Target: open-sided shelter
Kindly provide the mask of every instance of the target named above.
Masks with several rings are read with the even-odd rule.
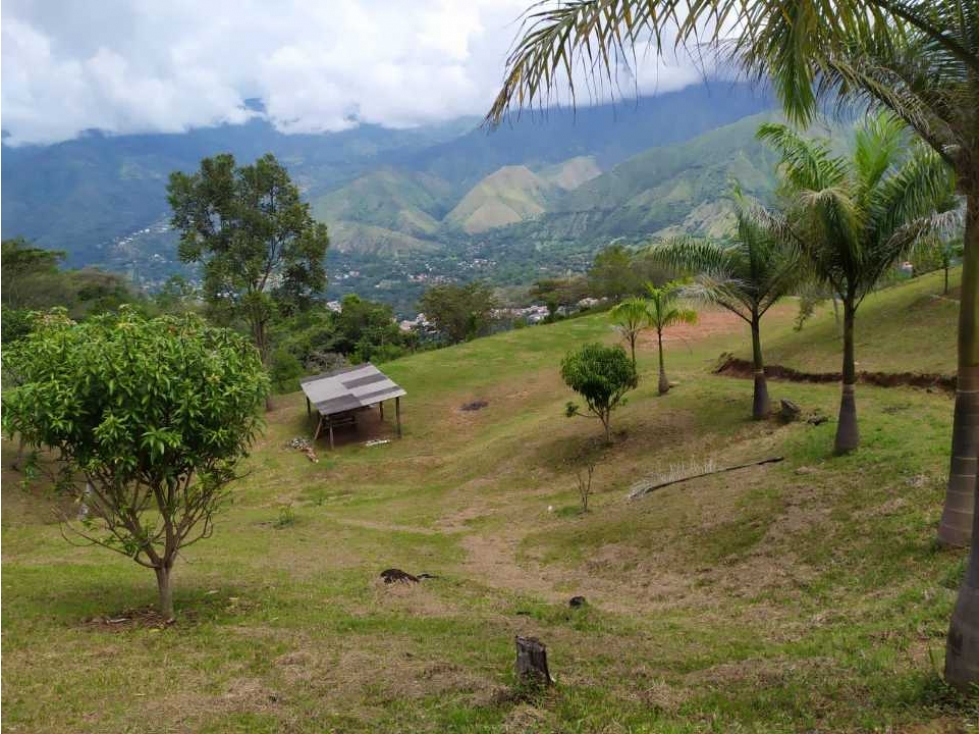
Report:
[[[319,415],[313,441],[318,438],[323,429],[328,429],[331,450],[334,446],[333,427],[355,424],[357,413],[377,405],[383,421],[383,402],[394,398],[397,434],[401,438],[400,400],[407,392],[371,364],[367,363],[301,379],[300,383],[307,400],[307,411],[310,416],[314,405]]]

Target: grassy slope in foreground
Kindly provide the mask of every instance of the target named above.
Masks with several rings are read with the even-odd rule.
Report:
[[[166,630],[109,631],[82,621],[155,601],[152,575],[108,551],[70,547],[47,520],[42,504],[18,491],[8,444],[3,455],[4,715],[8,731],[54,732],[589,731],[958,731],[979,714],[975,706],[946,693],[935,674],[963,556],[936,551],[931,542],[941,507],[952,402],[948,397],[917,390],[860,388],[859,396],[864,446],[855,456],[831,458],[833,427],[750,423],[750,382],[709,375],[718,353],[743,347],[741,326],[711,314],[700,329],[669,340],[667,366],[678,385],[666,398],[655,397],[655,355],[647,342],[641,353],[642,386],[615,418],[616,444],[596,473],[592,513],[577,516],[571,457],[598,433],[595,422],[561,417],[568,395],[557,374],[564,352],[585,340],[615,338],[604,319],[593,317],[515,332],[392,363],[385,369],[406,388],[404,440],[371,448],[352,444],[314,464],[283,444],[308,430],[300,396],[282,398],[213,539],[188,549],[176,570],[178,625]],[[681,462],[712,460],[722,464],[777,454],[787,457],[783,463],[675,486],[635,502],[624,497],[634,479]],[[535,634],[547,642],[558,687],[533,705],[509,699],[514,634]],[[868,329],[893,315],[887,304],[910,303],[938,286],[936,280],[913,283],[870,298],[861,313]],[[833,415],[838,395],[835,386],[772,384],[772,394]],[[916,349],[952,362],[952,316],[924,334]],[[391,566],[440,576],[417,587],[383,587],[376,575]],[[791,332],[792,303],[770,316],[766,336],[773,350],[799,337]],[[461,412],[459,405],[478,397],[490,402],[483,411]],[[572,612],[566,599],[584,593],[590,606]],[[834,349],[813,339],[812,350]]]

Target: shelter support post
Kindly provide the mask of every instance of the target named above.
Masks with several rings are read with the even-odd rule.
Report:
[[[334,437],[333,424],[331,419],[329,422],[329,435],[330,447],[331,451],[334,450]]]
[[[308,397],[306,397],[307,415],[311,417],[311,403]]]
[[[322,428],[323,419],[321,415],[318,420],[316,429],[314,434],[313,441],[315,442],[318,438],[319,435]]]
[[[400,404],[400,396],[395,398],[396,417],[397,433],[398,438],[402,437],[401,417]]]
[[[379,404],[380,418],[382,422],[384,419],[384,403],[382,400]]]

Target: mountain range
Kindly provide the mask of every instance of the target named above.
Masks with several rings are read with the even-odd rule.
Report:
[[[260,117],[242,125],[193,130],[183,134],[119,136],[92,133],[75,140],[44,147],[3,147],[2,236],[26,236],[41,246],[66,250],[70,265],[97,265],[127,271],[149,286],[176,270],[174,233],[168,231],[165,186],[171,170],[194,171],[202,157],[228,151],[244,162],[271,151],[288,167],[318,218],[330,225],[332,270],[339,290],[374,289],[379,297],[404,290],[398,283],[424,283],[427,279],[484,276],[511,282],[580,266],[594,250],[616,237],[635,241],[678,230],[723,235],[729,223],[729,180],[737,178],[746,192],[765,198],[773,187],[773,157],[753,137],[759,123],[773,117],[771,98],[744,85],[720,82],[638,100],[628,105],[600,106],[525,116],[488,131],[475,117],[401,131],[363,125],[342,132],[316,135],[283,135]]]

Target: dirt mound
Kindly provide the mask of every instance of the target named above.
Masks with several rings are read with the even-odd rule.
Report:
[[[904,372],[898,373],[859,371],[857,375],[858,382],[883,387],[909,386],[919,388],[935,388],[951,392],[955,391],[956,377],[938,374]],[[842,381],[842,374],[838,372],[810,373],[779,365],[765,365],[765,375],[771,379],[812,383],[833,383]],[[747,360],[737,358],[726,353],[721,355],[714,370],[715,374],[751,379],[754,374],[753,364]]]

